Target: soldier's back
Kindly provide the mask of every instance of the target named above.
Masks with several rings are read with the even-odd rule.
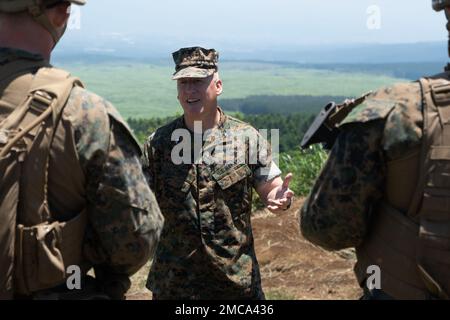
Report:
[[[17,211],[17,224],[32,232],[37,225],[49,223],[58,223],[57,233],[66,224],[65,230],[76,229],[77,235],[69,231],[61,233],[63,247],[59,255],[65,257],[78,255],[80,259],[68,259],[81,267],[84,273],[92,266],[104,266],[98,272],[105,279],[116,273],[127,285],[127,276],[135,272],[146,263],[156,246],[163,220],[154,196],[145,180],[140,163],[141,149],[131,131],[116,109],[107,101],[81,87],[79,82],[68,89],[68,95],[62,99],[59,95],[53,100],[46,90],[56,84],[43,82],[39,94],[52,114],[22,139],[28,141],[26,154],[21,165],[20,188]],[[8,49],[0,51],[6,58],[0,72],[3,80],[0,84],[0,120],[6,120],[24,105],[29,105],[25,114],[48,109],[40,105],[41,98],[35,101],[33,92],[33,103],[26,102],[31,90],[41,80],[41,74],[69,76],[66,72],[53,68],[39,57],[20,51]],[[47,263],[47,270],[37,270],[32,272],[35,279],[31,281],[30,268],[26,267],[28,274],[20,277],[21,282],[35,283],[19,293],[28,294],[36,290],[50,288],[50,284],[35,284],[43,279],[35,274],[53,274]],[[53,285],[65,277],[65,264],[58,261],[59,280],[51,281]],[[78,248],[75,253],[68,247]],[[29,254],[19,258],[29,259]]]

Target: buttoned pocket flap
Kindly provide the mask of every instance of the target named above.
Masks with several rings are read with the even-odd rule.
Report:
[[[233,166],[225,171],[221,170],[215,171],[212,175],[220,187],[224,190],[251,175],[251,171],[247,164],[239,164]]]

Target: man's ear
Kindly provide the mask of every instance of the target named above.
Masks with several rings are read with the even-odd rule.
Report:
[[[63,3],[57,5],[47,10],[47,15],[50,21],[55,28],[60,28],[66,25],[70,16],[70,10],[71,6],[70,3],[63,2]]]
[[[223,91],[223,86],[222,79],[221,81],[220,79],[215,82],[216,92],[219,97]]]

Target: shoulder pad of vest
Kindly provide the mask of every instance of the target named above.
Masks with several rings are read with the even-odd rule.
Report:
[[[58,85],[58,83],[63,81],[68,80],[72,81],[74,86],[85,87],[82,83],[78,78],[73,76],[68,72],[64,70],[52,67],[41,67],[38,71],[35,77],[39,79],[34,81],[34,86],[31,91],[41,90],[45,90],[47,88],[51,88]]]
[[[344,120],[341,124],[342,125],[354,123],[364,123],[375,120],[381,119],[385,119],[396,105],[396,101],[390,100],[369,98],[353,109],[352,111]]]
[[[438,106],[446,106],[450,104],[450,82],[447,74],[442,74],[428,79],[430,82],[431,93],[434,103]]]

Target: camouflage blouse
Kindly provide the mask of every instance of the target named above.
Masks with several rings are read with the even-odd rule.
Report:
[[[148,287],[159,299],[260,299],[264,297],[262,290],[258,262],[255,255],[250,217],[252,201],[252,190],[258,183],[273,179],[281,174],[280,169],[268,170],[272,165],[270,149],[264,157],[259,157],[262,149],[258,149],[258,156],[252,162],[248,154],[252,139],[259,139],[260,145],[268,146],[267,141],[261,138],[258,132],[249,125],[226,115],[221,112],[221,118],[219,126],[213,130],[215,134],[208,134],[200,148],[204,157],[211,157],[224,152],[223,147],[231,146],[233,133],[251,138],[233,147],[231,153],[246,151],[240,161],[220,162],[205,158],[200,161],[188,161],[178,164],[174,156],[179,140],[170,138],[176,130],[181,129],[188,133],[186,139],[196,136],[187,130],[182,117],[159,129],[150,137],[144,148],[146,171],[165,219],[165,223],[148,282]],[[184,156],[192,155],[191,160],[197,159],[198,151],[185,151]],[[185,145],[195,148],[192,141]]]
[[[329,250],[337,250],[349,247],[359,246],[366,235],[371,214],[384,195],[384,183],[386,175],[386,163],[403,157],[421,144],[423,122],[421,96],[421,90],[418,82],[400,84],[380,90],[371,96],[361,105],[356,108],[345,120],[341,127],[342,131],[332,149],[328,159],[300,213],[300,225],[302,233],[308,240]]]

